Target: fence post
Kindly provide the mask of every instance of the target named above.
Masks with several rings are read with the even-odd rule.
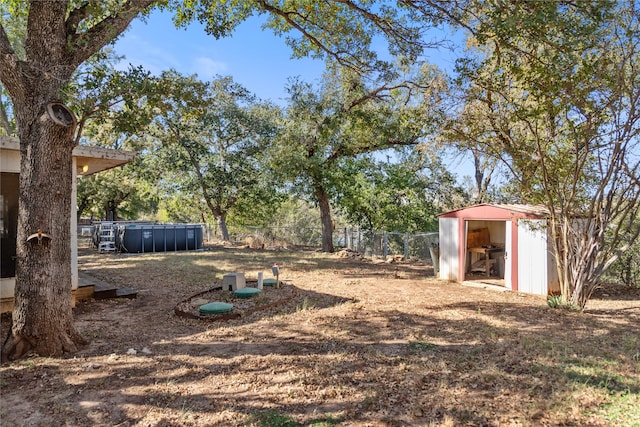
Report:
[[[359,227],[358,226],[357,243],[357,252],[362,253],[361,233],[361,228]]]
[[[388,236],[386,231],[383,231],[383,259],[385,260],[387,259],[388,251]]]
[[[350,243],[348,239],[347,228],[348,227],[344,227],[344,244],[347,249],[350,249]]]
[[[408,233],[405,233],[404,236],[404,259],[407,260],[409,259],[409,238]]]

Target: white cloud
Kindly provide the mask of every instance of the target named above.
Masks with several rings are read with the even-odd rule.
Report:
[[[166,71],[170,68],[179,68],[180,62],[177,57],[165,48],[162,48],[134,34],[130,34],[124,41],[118,43],[116,49],[116,53],[125,56],[124,60],[120,62],[116,68],[125,69],[131,64],[135,66],[141,66],[155,75],[159,75],[162,71]]]
[[[207,80],[212,78],[217,75],[223,74],[227,71],[228,67],[226,63],[214,60],[210,58],[201,56],[193,59],[193,65],[192,63],[193,72],[198,74],[199,78],[203,80]]]

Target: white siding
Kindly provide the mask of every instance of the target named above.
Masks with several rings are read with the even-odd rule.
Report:
[[[460,221],[456,218],[440,218],[439,223],[440,270],[439,278],[444,280],[457,281],[462,279],[458,277],[459,265],[459,233],[458,226]]]
[[[72,183],[71,206],[70,218],[71,250],[71,276],[72,290],[77,290],[79,281],[78,268],[78,260],[77,221],[77,161],[76,157],[72,157]]]
[[[0,144],[0,172],[20,173],[20,152],[11,150],[3,150]]]
[[[556,261],[555,251],[555,247],[551,237],[551,233],[547,233],[548,237],[547,242],[547,271],[548,277],[547,281],[548,285],[548,292],[556,294],[560,292],[559,278],[558,273]]]
[[[511,262],[513,254],[512,241],[512,221],[505,221],[505,267],[504,276],[505,286],[509,289],[513,289],[512,282],[512,266]]]
[[[522,292],[546,296],[548,293],[548,275],[547,260],[548,262],[546,221],[542,220],[518,220],[518,290]]]

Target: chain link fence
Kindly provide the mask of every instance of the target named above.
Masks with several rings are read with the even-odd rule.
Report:
[[[400,256],[406,259],[432,260],[434,252],[438,247],[438,232],[420,233],[408,233],[377,231],[365,231],[358,228],[345,227],[335,229],[333,233],[334,247],[356,251],[368,257],[379,257],[383,258]],[[320,228],[288,227],[269,227],[249,226],[247,227],[237,227],[230,230],[231,240],[237,243],[242,243],[254,248],[277,247],[315,249],[322,248],[322,234]]]
[[[418,259],[437,263],[438,243],[438,232],[414,233],[408,233],[377,231],[368,231],[350,227],[343,227],[334,229],[333,236],[334,248],[351,250],[362,254],[368,257],[379,257],[385,259],[389,257],[402,257],[406,259]],[[231,241],[237,244],[243,244],[253,248],[321,249],[322,245],[322,233],[320,228],[316,227],[258,226],[247,226],[245,227],[230,227],[229,231]],[[78,227],[78,236],[82,239],[87,241],[82,245],[98,247],[96,230],[99,230],[100,222],[91,225],[83,224]],[[202,223],[204,244],[220,240],[216,226]],[[131,225],[144,222],[130,221]]]

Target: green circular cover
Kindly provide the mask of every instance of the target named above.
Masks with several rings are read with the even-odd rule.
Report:
[[[240,298],[249,298],[255,295],[260,293],[261,291],[260,289],[247,287],[245,288],[238,289],[234,291],[235,296],[236,296]]]
[[[272,279],[268,278],[263,280],[263,286],[275,286],[276,284],[276,279]]]
[[[233,308],[233,304],[222,302],[210,302],[212,303],[205,304],[199,307],[200,314],[218,314],[230,312]]]

